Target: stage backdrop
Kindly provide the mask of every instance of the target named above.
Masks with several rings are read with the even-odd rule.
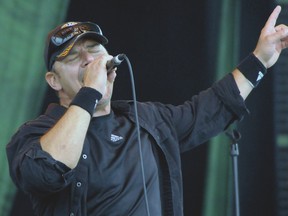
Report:
[[[67,5],[68,1],[48,0],[41,1],[35,0],[0,0],[0,27],[1,31],[0,42],[0,116],[0,168],[1,172],[0,179],[0,215],[9,215],[10,209],[13,203],[14,199],[15,188],[11,181],[9,176],[5,149],[7,143],[11,136],[21,124],[29,119],[34,118],[39,114],[45,92],[46,86],[44,78],[45,71],[43,57],[43,49],[47,32],[57,23],[65,18]],[[26,210],[19,208],[21,215],[25,215]],[[21,206],[13,206],[16,209]]]

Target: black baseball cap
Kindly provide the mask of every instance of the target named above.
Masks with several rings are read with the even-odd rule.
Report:
[[[47,67],[48,71],[51,71],[53,65],[56,59],[64,58],[67,56],[77,40],[84,37],[90,38],[95,40],[103,45],[108,43],[108,39],[103,35],[102,31],[98,25],[94,23],[90,22],[67,22],[60,25],[51,31],[49,33],[47,37],[45,51],[44,55],[46,67]]]

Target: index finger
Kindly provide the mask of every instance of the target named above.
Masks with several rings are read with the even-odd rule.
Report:
[[[276,25],[277,19],[281,11],[281,6],[278,5],[273,11],[269,17],[265,25],[265,27],[274,27]]]

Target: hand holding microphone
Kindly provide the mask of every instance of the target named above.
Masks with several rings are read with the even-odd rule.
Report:
[[[111,59],[106,62],[106,66],[107,74],[110,74],[114,68],[121,64],[122,62],[125,58],[125,54],[119,54],[115,56]],[[78,74],[80,75],[78,76],[80,81],[83,82],[85,72],[86,73],[88,73],[84,71]]]

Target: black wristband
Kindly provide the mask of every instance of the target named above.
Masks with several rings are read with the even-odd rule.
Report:
[[[94,111],[97,105],[98,101],[102,98],[102,94],[96,90],[92,88],[88,87],[82,87],[76,95],[72,101],[70,105],[75,105],[80,107],[87,111],[92,117],[94,112]]]
[[[237,67],[246,78],[250,81],[251,85],[255,88],[259,83],[264,76],[266,74],[267,70],[266,68],[258,58],[252,53],[249,55],[244,59],[242,61]]]

